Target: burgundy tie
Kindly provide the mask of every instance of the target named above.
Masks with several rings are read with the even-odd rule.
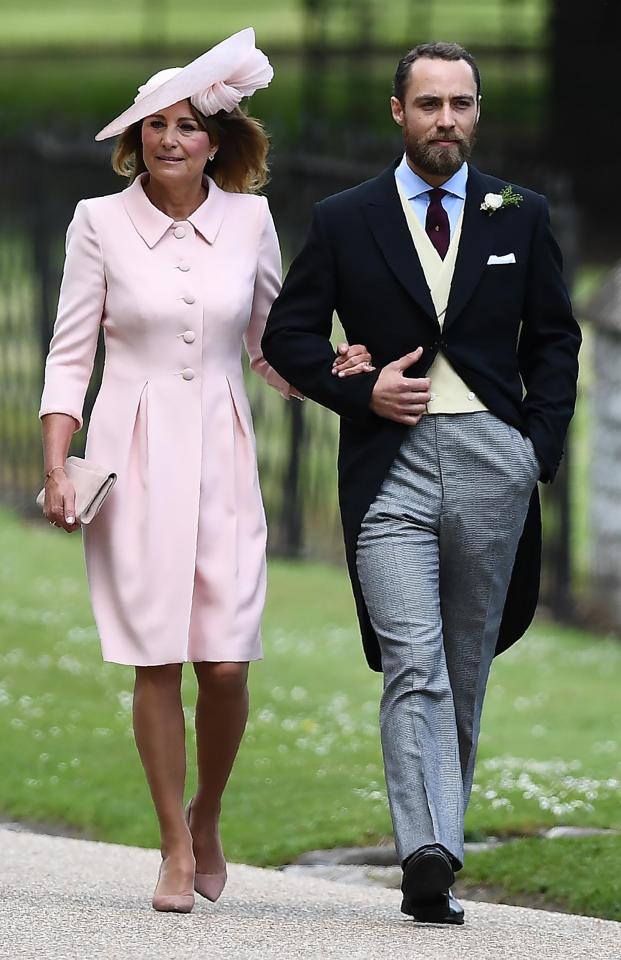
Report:
[[[430,201],[427,211],[425,228],[428,236],[442,259],[445,258],[450,242],[450,228],[448,216],[441,202],[442,198],[446,195],[446,191],[440,188],[434,188],[429,191]]]

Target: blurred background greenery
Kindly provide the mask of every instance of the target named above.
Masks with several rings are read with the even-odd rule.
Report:
[[[400,153],[400,138],[387,108],[397,57],[423,39],[456,39],[474,51],[483,71],[483,110],[475,162],[483,169],[548,195],[579,317],[620,252],[617,233],[621,196],[614,188],[620,145],[613,109],[621,6],[597,0],[454,0],[322,0],[234,0],[208,6],[198,0],[65,0],[0,0],[0,498],[8,507],[0,516],[0,653],[1,811],[9,817],[60,824],[104,839],[155,845],[155,825],[129,731],[131,672],[102,664],[88,604],[79,545],[30,523],[41,472],[38,409],[43,363],[54,317],[66,227],[78,199],[119,190],[124,185],[109,171],[109,144],[93,144],[94,133],[132,101],[138,85],[162,67],[186,63],[229,33],[252,24],[276,71],[274,82],[251,101],[250,110],[265,121],[273,140],[270,199],[287,264],[304,237],[313,201],[375,174]],[[376,726],[377,679],[363,663],[341,557],[335,478],[336,418],[311,405],[287,404],[249,379],[273,555],[266,627],[266,661],[254,669],[252,721],[227,799],[224,828],[228,856],[266,865],[286,862],[305,848],[377,841],[389,832]],[[469,837],[531,835],[559,823],[621,830],[621,751],[618,689],[621,649],[616,641],[586,630],[592,560],[590,524],[594,329],[586,322],[578,407],[564,467],[554,488],[545,491],[546,548],[542,615],[530,636],[496,664],[488,698],[476,785],[467,825]],[[507,896],[525,891],[582,911],[621,918],[621,883],[606,865],[621,853],[617,834],[599,839],[525,840],[471,859],[471,882],[501,885]],[[594,856],[602,863],[602,874],[577,868]]]

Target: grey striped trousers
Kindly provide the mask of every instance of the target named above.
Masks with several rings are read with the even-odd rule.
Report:
[[[357,566],[364,598],[380,644],[384,681],[380,720],[385,775],[398,855],[403,860],[424,844],[441,843],[459,864],[463,864],[463,820],[471,789],[483,699],[515,555],[529,503],[540,469],[531,441],[487,411],[454,415],[427,415],[409,431],[377,497],[363,521],[357,546]]]

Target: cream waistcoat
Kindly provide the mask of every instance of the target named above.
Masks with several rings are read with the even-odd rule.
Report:
[[[398,186],[399,194],[413,242],[420,260],[440,325],[442,329],[449,298],[461,233],[463,217],[463,208],[444,260],[440,257],[412,208],[407,198]],[[431,380],[431,400],[428,405],[428,414],[459,414],[488,410],[485,406],[469,388],[450,365],[443,354],[438,353],[428,373]]]

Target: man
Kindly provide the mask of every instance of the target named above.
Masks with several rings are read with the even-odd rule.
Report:
[[[403,868],[403,911],[422,921],[463,923],[463,911],[449,890],[463,862],[463,819],[470,793],[484,692],[492,658],[522,635],[533,617],[539,585],[540,521],[537,481],[551,482],[558,467],[575,402],[580,335],[561,274],[561,255],[549,229],[547,202],[542,196],[481,173],[468,164],[480,111],[480,75],[473,57],[457,44],[433,43],[410,50],[397,67],[391,104],[393,118],[403,129],[405,156],[376,178],[317,204],[309,239],[293,265],[269,318],[262,348],[268,361],[303,393],[340,414],[339,488],[348,562],[367,658],[385,676],[380,718],[386,780],[397,849]],[[346,377],[329,344],[333,311],[337,311],[349,340],[368,345],[376,370]]]

